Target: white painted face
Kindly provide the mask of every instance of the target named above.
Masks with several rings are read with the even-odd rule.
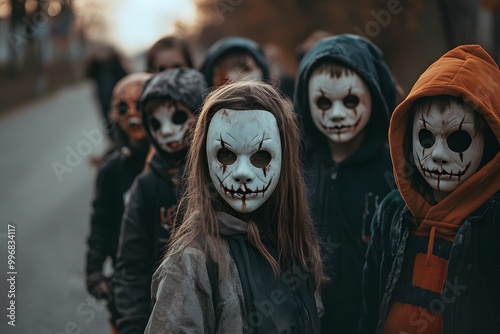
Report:
[[[216,112],[212,119],[208,129],[206,146],[209,172],[212,182],[223,199],[235,210],[242,213],[249,213],[254,211],[267,201],[274,191],[280,178],[282,154],[281,142],[276,119],[270,112],[262,110],[251,110],[239,111],[223,109]]]
[[[484,139],[483,134],[476,131],[474,127],[474,112],[471,108],[462,106],[452,101],[450,107],[441,112],[437,106],[432,105],[428,111],[417,110],[413,120],[413,156],[418,170],[425,180],[433,190],[435,199],[439,201],[455,189],[477,171],[482,157],[484,146]]]
[[[159,106],[149,117],[149,124],[152,134],[163,150],[169,153],[174,153],[184,149],[187,145],[187,140],[186,136],[195,119],[192,113],[183,105],[179,103],[175,104],[170,103],[166,103]]]
[[[345,143],[350,141],[362,133],[370,118],[371,114],[371,95],[369,89],[360,77],[356,73],[344,74],[337,78],[323,71],[318,73],[313,73],[309,82],[309,102],[312,119],[316,127],[331,141],[337,143]]]

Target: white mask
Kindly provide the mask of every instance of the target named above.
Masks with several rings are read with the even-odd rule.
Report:
[[[152,114],[149,118],[150,129],[152,134],[163,150],[169,153],[174,153],[183,149],[187,146],[186,135],[195,119],[191,112],[187,108],[180,104],[175,105],[170,103],[166,103],[159,106]]]
[[[362,133],[370,118],[371,114],[371,95],[369,89],[360,77],[356,73],[348,74],[342,74],[339,78],[333,77],[330,74],[323,71],[312,75],[309,82],[309,104],[312,118],[315,125],[330,141],[337,143],[342,143],[349,142],[361,133]]]
[[[475,131],[474,124],[474,111],[468,107],[461,106],[453,101],[442,113],[436,105],[432,105],[428,111],[418,110],[415,114],[413,121],[413,157],[418,170],[425,180],[433,190],[435,199],[439,201],[455,189],[477,171],[482,157],[484,146],[483,134]]]
[[[280,136],[276,119],[270,112],[262,110],[249,110],[239,111],[223,109],[216,112],[211,121],[208,129],[206,146],[209,170],[211,179],[220,196],[235,210],[242,213],[249,213],[254,211],[267,201],[276,188],[280,176],[281,168],[282,152]]]

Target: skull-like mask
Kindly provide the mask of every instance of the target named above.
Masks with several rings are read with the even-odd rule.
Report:
[[[249,213],[254,211],[267,201],[272,194],[276,187],[280,176],[282,155],[281,142],[277,122],[275,118],[270,112],[262,110],[248,110],[240,111],[223,109],[216,112],[211,121],[208,129],[206,146],[209,170],[211,179],[215,187],[223,199],[235,210],[242,213]]]
[[[413,156],[418,170],[425,180],[433,190],[435,199],[439,200],[455,189],[477,171],[482,157],[484,146],[484,138],[482,133],[476,131],[474,112],[470,107],[460,105],[451,100],[450,105],[442,111],[434,104],[426,111],[417,109],[413,121]]]
[[[363,131],[369,120],[371,115],[371,95],[368,87],[358,75],[352,72],[343,73],[340,77],[336,77],[325,71],[314,73],[309,80],[309,102],[312,119],[316,127],[331,141],[337,143],[343,143],[351,141]]]
[[[174,153],[184,149],[187,145],[187,134],[195,119],[192,113],[183,105],[179,103],[174,103],[166,102],[158,107],[151,115],[149,118],[151,133],[164,151],[168,153]]]

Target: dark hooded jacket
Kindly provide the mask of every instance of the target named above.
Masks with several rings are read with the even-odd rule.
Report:
[[[123,217],[114,280],[114,289],[117,309],[119,314],[117,328],[121,334],[136,333],[143,333],[151,311],[151,300],[150,295],[152,274],[161,261],[165,247],[168,242],[180,191],[179,186],[183,168],[185,155],[187,150],[171,154],[164,152],[153,136],[148,125],[147,115],[143,112],[143,121],[145,125],[147,135],[155,148],[156,153],[149,165],[149,169],[138,177],[131,190],[131,198]],[[150,100],[168,100],[182,103],[195,114],[198,110],[202,103],[202,94],[207,87],[203,76],[198,72],[192,69],[181,68],[163,72],[152,77],[146,84],[138,106],[144,111],[143,106]]]
[[[319,235],[324,247],[325,269],[332,281],[323,287],[322,296],[326,314],[322,318],[322,332],[329,333],[333,332],[354,333],[360,316],[362,303],[361,288],[362,273],[369,234],[369,224],[377,206],[393,186],[392,169],[387,144],[387,131],[391,113],[395,107],[396,99],[396,89],[395,82],[383,59],[382,53],[375,45],[361,37],[347,34],[323,39],[305,55],[300,64],[295,89],[295,111],[299,114],[303,136],[303,154],[307,170],[306,177],[310,194],[312,214],[316,222]],[[326,60],[333,61],[354,71],[369,86],[372,102],[372,115],[366,127],[363,142],[356,151],[340,163],[332,160],[327,138],[317,129],[311,117],[308,92],[309,80],[317,65]]]
[[[88,248],[86,259],[86,283],[88,291],[97,298],[105,298],[99,287],[100,283],[108,280],[102,273],[104,261],[109,257],[115,265],[121,218],[123,214],[125,203],[128,199],[129,190],[136,176],[143,170],[149,146],[146,142],[141,149],[132,150],[125,146],[111,154],[101,166],[97,176],[94,199],[92,203],[92,210],[89,235],[87,240]],[[113,323],[115,317],[114,306],[110,305]]]
[[[238,50],[243,51],[248,54],[252,58],[262,71],[264,80],[265,82],[269,77],[269,67],[265,56],[259,45],[253,41],[242,37],[230,37],[226,38],[223,38],[212,45],[207,52],[203,63],[200,70],[205,76],[208,86],[211,87],[214,85],[213,79],[214,71],[214,66],[217,60],[229,52]]]
[[[361,333],[391,333],[396,330],[426,333],[500,333],[500,244],[497,239],[500,232],[500,157],[498,153],[500,133],[500,69],[491,58],[479,45],[463,45],[448,52],[428,68],[420,77],[405,100],[396,109],[390,122],[389,141],[398,191],[391,192],[380,205],[372,223],[373,231],[367,254],[363,280],[364,310],[360,325]],[[420,97],[447,95],[461,98],[485,119],[489,127],[491,136],[486,136],[482,164],[476,172],[438,203],[430,204],[420,191],[421,187],[413,173],[418,173],[414,161],[403,158],[411,155],[411,147],[405,144],[411,136],[410,106]],[[385,328],[392,305],[397,303],[399,309],[410,306],[414,309],[407,319],[399,320]],[[436,267],[430,264],[445,262],[444,277],[436,275]],[[426,266],[417,267],[416,254],[428,259]],[[438,286],[442,291],[430,287],[436,283],[436,276],[443,280]],[[435,319],[440,319],[436,330],[432,330]],[[424,274],[426,285],[417,277]],[[410,326],[411,330],[402,328],[397,326]]]

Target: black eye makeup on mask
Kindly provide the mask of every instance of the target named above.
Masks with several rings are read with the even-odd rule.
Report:
[[[217,159],[221,164],[225,165],[229,165],[233,164],[236,160],[237,158],[235,154],[229,150],[225,148],[222,148],[218,150],[217,155]]]
[[[470,146],[472,143],[472,137],[466,131],[462,130],[457,130],[450,134],[447,138],[447,144],[450,149],[454,152],[459,153],[466,151]]]
[[[128,112],[128,105],[124,102],[122,101],[118,103],[117,109],[118,115],[122,117],[126,115]]]
[[[419,132],[419,140],[420,144],[422,147],[427,149],[432,147],[433,146],[435,142],[435,138],[434,134],[430,131],[426,129],[421,129]]]
[[[353,95],[348,95],[343,99],[343,103],[346,108],[352,109],[356,107],[359,103],[359,99],[357,96]]]

